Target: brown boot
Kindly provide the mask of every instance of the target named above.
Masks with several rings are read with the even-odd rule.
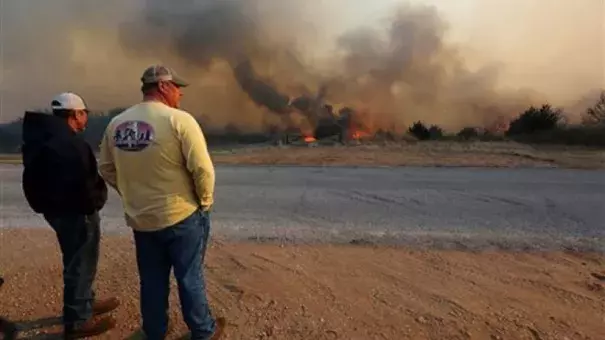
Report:
[[[214,333],[210,339],[211,340],[219,340],[224,333],[224,332],[226,325],[226,321],[224,317],[220,317],[216,319],[216,322],[215,329]],[[188,333],[187,334],[180,337],[179,336],[179,340],[189,340],[191,339],[191,335],[192,334]]]
[[[216,328],[214,333],[212,337],[211,336],[211,340],[219,340],[223,334],[226,326],[226,320],[224,317],[220,317],[216,319]]]
[[[17,339],[17,329],[15,324],[4,319],[0,318],[0,335],[2,335],[2,339],[7,340],[13,340]]]
[[[116,327],[116,320],[112,317],[105,317],[101,319],[96,319],[92,318],[80,326],[79,327],[67,326],[65,328],[65,339],[74,339],[85,338],[99,335],[104,333]]]
[[[92,307],[94,316],[98,316],[99,315],[108,313],[116,309],[117,309],[120,304],[120,300],[114,297],[113,298],[109,298],[104,300],[95,301]]]

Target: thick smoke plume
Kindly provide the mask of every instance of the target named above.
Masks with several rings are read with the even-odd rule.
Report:
[[[289,110],[289,96],[282,94],[265,82],[259,79],[255,73],[250,61],[247,60],[240,63],[234,68],[234,75],[240,86],[250,97],[256,104],[266,107],[273,112],[281,114],[286,114]]]
[[[233,80],[256,106],[256,115],[264,116],[261,124],[267,122],[267,116],[274,115],[274,119],[280,120],[294,113],[290,103],[292,94],[283,93],[277,88],[277,83],[287,86],[304,86],[296,81],[295,74],[310,74],[295,56],[297,52],[296,47],[274,34],[279,27],[278,23],[265,21],[271,16],[266,13],[271,11],[275,17],[291,10],[294,18],[297,7],[292,2],[286,1],[286,7],[274,8],[274,2],[259,0],[236,0],[228,1],[212,0],[181,2],[178,7],[159,0],[147,0],[144,9],[133,24],[126,24],[121,27],[121,42],[124,47],[130,50],[133,56],[155,53],[158,45],[172,51],[187,64],[189,68],[197,68],[207,71],[218,62],[231,69]],[[236,124],[246,120],[242,116],[255,114],[254,112],[236,112],[240,117],[229,115]],[[282,69],[278,72],[261,76],[256,68],[267,71],[278,67]],[[288,25],[285,30],[296,30],[294,26]]]
[[[469,71],[454,50],[445,45],[446,24],[433,7],[415,6],[402,6],[392,19],[386,34],[366,29],[348,32],[337,41],[343,55],[338,61],[341,67],[333,74],[321,75],[311,68],[302,66],[299,61],[284,66],[285,61],[274,58],[284,52],[294,55],[298,53],[292,46],[280,44],[262,24],[264,17],[257,9],[267,5],[262,1],[239,0],[233,1],[205,0],[174,7],[161,0],[148,0],[140,19],[145,23],[140,31],[123,26],[123,43],[137,53],[149,53],[154,51],[148,42],[159,41],[169,49],[175,51],[191,65],[206,69],[214,60],[222,60],[233,68],[234,77],[253,102],[273,113],[286,114],[291,110],[288,105],[290,96],[309,95],[309,86],[323,86],[326,91],[325,100],[353,107],[366,113],[373,129],[402,130],[413,120],[432,120],[449,127],[470,124],[489,124],[500,116],[509,116],[517,112],[530,102],[528,97],[512,95],[504,101],[501,93],[496,92],[498,69],[488,68],[473,72]],[[262,79],[254,68],[254,61],[271,65],[277,64],[281,71],[267,76],[272,83]],[[296,86],[308,93],[281,94],[278,87]],[[295,74],[305,74],[314,84],[297,83]]]
[[[199,0],[163,1],[159,0],[105,1],[102,6],[92,0],[50,0],[46,2],[19,0],[4,0],[2,9],[2,83],[0,89],[3,120],[17,116],[26,108],[44,105],[54,93],[66,90],[78,91],[99,109],[131,104],[139,100],[138,79],[143,69],[151,63],[162,62],[171,65],[194,84],[186,92],[184,107],[217,128],[231,123],[241,129],[259,130],[275,124],[286,124],[308,129],[326,103],[336,108],[353,107],[365,118],[365,125],[373,129],[404,130],[412,121],[420,120],[452,129],[470,125],[490,125],[499,118],[515,115],[529,104],[540,104],[546,100],[559,104],[553,94],[569,93],[568,101],[605,84],[603,78],[586,76],[604,70],[576,55],[573,63],[544,64],[550,70],[570,69],[582,71],[556,74],[564,78],[539,81],[511,75],[511,64],[516,75],[532,74],[536,64],[524,68],[517,60],[540,59],[540,48],[520,50],[513,54],[500,52],[489,38],[471,36],[475,51],[463,45],[454,45],[448,36],[458,28],[432,6],[402,4],[380,27],[358,27],[339,36],[333,50],[322,37],[333,33],[334,18],[347,16],[347,2],[334,0],[323,3],[288,0]],[[483,13],[490,13],[498,1],[488,6],[477,0],[477,10],[471,19],[484,26],[473,27],[472,31],[492,32],[502,46],[511,23],[528,26],[514,41],[540,39],[543,48],[558,46],[557,31],[540,30],[540,35],[532,35],[532,26],[542,18],[566,18],[565,27],[567,38],[558,44],[591,41],[595,49],[578,53],[597,55],[596,62],[603,62],[603,34],[582,30],[584,21],[595,23],[599,19],[582,17],[583,12],[572,18],[566,16],[574,5],[568,4],[549,14],[549,8],[529,9],[512,0],[526,16],[498,11],[502,23],[496,30]],[[590,13],[603,9],[596,0],[586,0],[593,7]],[[502,6],[512,2],[502,0]]]

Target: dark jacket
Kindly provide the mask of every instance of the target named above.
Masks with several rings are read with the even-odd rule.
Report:
[[[24,168],[22,182],[23,192],[30,206],[35,212],[51,216],[60,216],[78,214],[92,214],[102,209],[107,200],[107,186],[97,171],[97,162],[90,145],[70,129],[64,119],[42,113],[26,112],[23,122],[23,142],[22,151]]]

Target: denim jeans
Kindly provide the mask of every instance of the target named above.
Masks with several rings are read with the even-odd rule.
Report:
[[[171,268],[174,268],[174,274],[177,282],[183,317],[190,331],[192,340],[209,339],[215,331],[215,320],[211,314],[206,294],[205,282],[202,268],[208,239],[210,226],[209,213],[198,210],[184,220],[173,226],[154,232],[134,231],[137,261],[140,279],[140,299],[144,333],[149,340],[164,339],[167,331],[169,302],[169,280]]]
[[[92,306],[95,296],[92,286],[96,275],[99,256],[100,230],[100,218],[98,212],[90,215],[52,216],[45,215],[44,217],[56,233],[62,254],[64,290],[63,297],[63,324],[77,327],[92,317]]]

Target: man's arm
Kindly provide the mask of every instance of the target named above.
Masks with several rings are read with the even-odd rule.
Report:
[[[81,165],[80,172],[82,182],[81,185],[83,192],[82,202],[80,202],[86,211],[91,213],[95,211],[100,211],[104,206],[107,200],[107,190],[106,183],[99,174],[97,168],[97,164],[93,150],[85,140],[76,137],[75,142],[80,154],[79,160]]]
[[[111,151],[111,145],[109,139],[110,137],[108,133],[110,130],[111,123],[106,129],[100,144],[100,155],[99,166],[98,164],[100,174],[107,184],[113,188],[119,193],[117,186],[117,176],[116,171],[115,164],[113,160],[113,155]]]
[[[175,125],[176,130],[181,142],[181,147],[187,168],[191,174],[200,205],[205,211],[210,209],[214,202],[213,201],[215,185],[215,171],[207,146],[205,137],[197,121],[190,114],[185,114],[176,118]]]

